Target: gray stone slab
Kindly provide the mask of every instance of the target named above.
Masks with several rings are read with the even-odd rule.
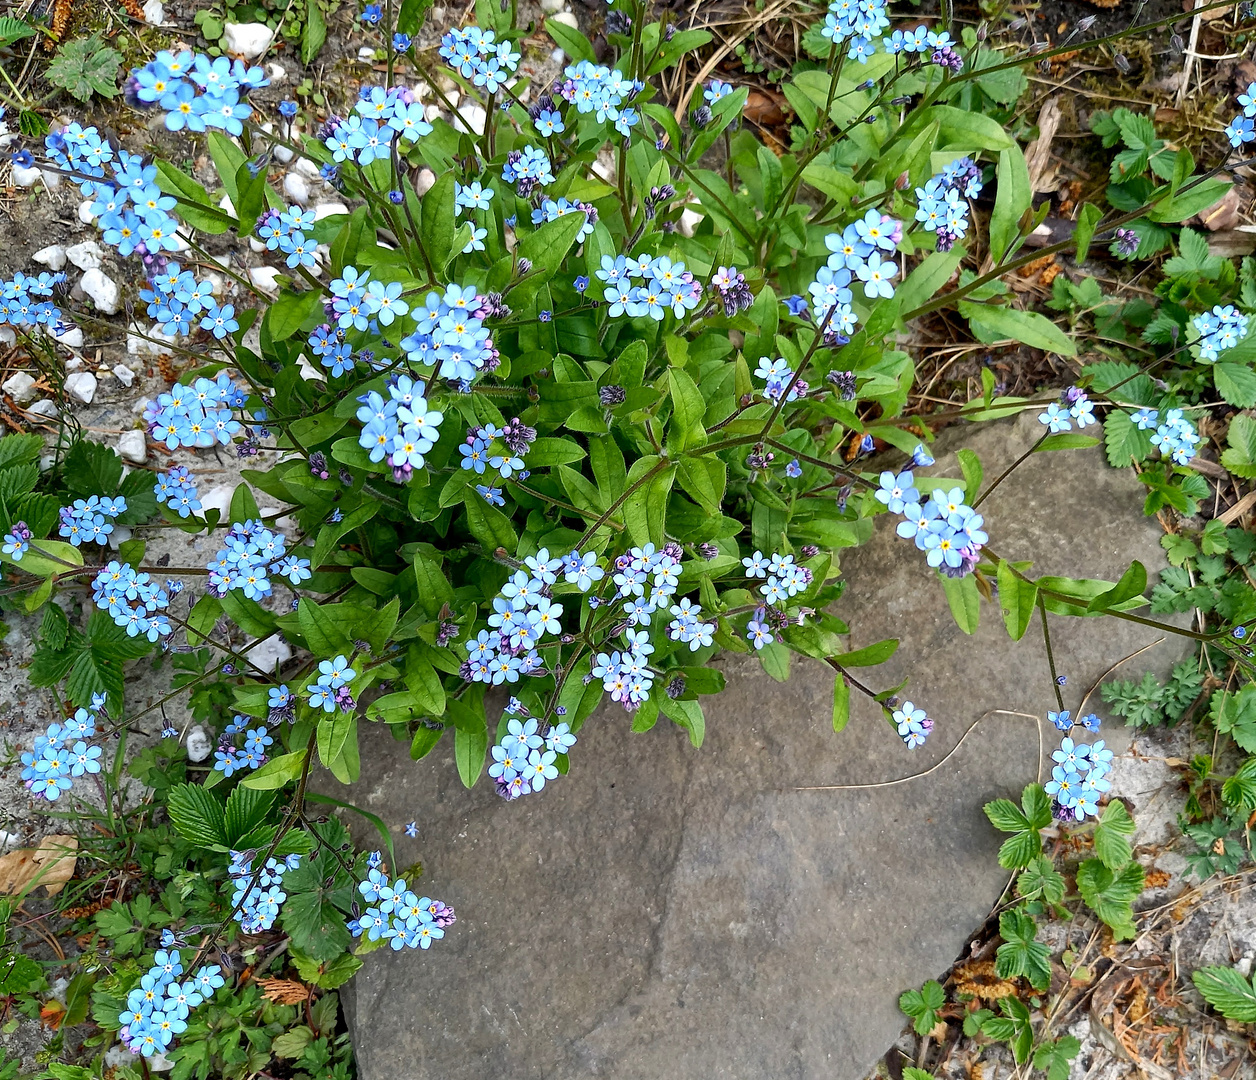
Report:
[[[938,725],[927,747],[909,753],[874,708],[854,696],[852,722],[840,736],[830,730],[832,675],[819,663],[796,661],[790,682],[778,685],[743,661],[730,663],[727,692],[707,704],[707,740],[699,751],[665,721],[646,735],[631,735],[623,710],[608,704],[583,726],[569,775],[512,805],[499,800],[485,779],[468,792],[458,782],[450,742],[416,765],[385,730],[364,732],[363,779],[345,796],[383,816],[397,834],[410,818],[420,821],[419,838],[398,840],[399,861],[424,863],[423,890],[458,907],[458,924],[427,954],[374,952],[345,995],[363,1080],[606,1077],[616,1080],[857,1080],[895,1038],[902,1024],[897,994],[945,971],[1007,883],[994,858],[999,842],[980,809],[989,798],[1014,794],[1039,774],[1039,723],[992,710],[1044,714],[1055,705],[1040,637],[1009,642],[995,609],[985,606],[980,630],[968,639],[953,624],[940,588],[912,545],[894,537],[887,518],[869,546],[842,554],[849,587],[838,610],[853,626],[853,647],[894,635],[903,643],[891,662],[867,675],[880,688],[910,674],[906,696],[925,706]],[[1161,564],[1160,529],[1141,515],[1142,490],[1130,473],[1109,470],[1096,451],[1036,455],[983,506],[993,544],[1005,557],[1034,559],[1038,573],[1116,577],[1135,556],[1153,570]],[[1113,664],[1163,635],[1126,621],[1051,618],[1053,644],[1070,707]],[[1042,429],[1026,419],[965,433],[991,478],[1025,449]],[[823,785],[873,785],[906,777],[940,762],[979,718],[979,727],[941,768],[927,777],[857,790],[800,790]],[[1172,639],[1136,662],[1161,666],[1182,653]],[[941,455],[932,475],[959,474]]]

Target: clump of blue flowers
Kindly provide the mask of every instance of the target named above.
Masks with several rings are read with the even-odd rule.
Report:
[[[111,561],[98,572],[93,581],[93,599],[97,607],[109,614],[117,625],[124,628],[129,636],[144,636],[153,642],[172,633],[168,618],[164,613],[169,606],[169,591],[151,580],[149,574],[137,571],[128,564]]]
[[[259,518],[232,525],[225,538],[226,544],[207,565],[209,591],[220,597],[237,588],[249,599],[258,600],[272,593],[269,575],[284,577],[294,586],[312,577],[309,560],[285,553],[286,539],[282,533],[271,531]]]
[[[686,268],[685,263],[644,253],[635,257],[603,255],[600,267],[594,274],[607,285],[602,296],[609,306],[608,313],[611,317],[647,317],[661,322],[669,311],[679,319],[697,307],[702,297],[702,286]]]
[[[1193,325],[1200,335],[1199,354],[1201,360],[1216,361],[1220,353],[1236,346],[1247,335],[1249,318],[1231,305],[1217,305],[1209,312],[1203,312],[1194,318]]]
[[[247,404],[247,395],[225,374],[221,374],[214,380],[199,378],[191,387],[177,384],[146,407],[144,417],[152,438],[173,450],[181,447],[208,447],[216,444],[227,445],[242,426],[231,411]],[[178,272],[177,264],[172,264],[173,271]]]
[[[1093,411],[1094,405],[1085,392],[1076,387],[1070,387],[1063,393],[1061,402],[1049,404],[1044,412],[1038,415],[1039,422],[1048,428],[1050,433],[1054,434],[1071,430],[1072,422],[1076,421],[1079,428],[1084,430],[1087,426],[1098,423]]]
[[[104,710],[105,695],[95,694],[90,709],[80,707],[69,720],[49,725],[44,734],[36,737],[31,751],[23,752],[20,758],[23,767],[20,775],[26,788],[34,795],[54,803],[73,787],[75,779],[100,773],[102,749],[91,741],[96,737],[98,717]]]
[[[491,750],[493,761],[488,771],[495,783],[498,794],[509,801],[524,795],[543,790],[547,782],[559,776],[556,760],[560,754],[566,755],[577,740],[566,722],[550,725],[542,732],[538,727],[538,722],[518,700],[512,697],[505,712],[512,717],[508,722],[506,735]]]
[[[67,328],[60,310],[51,300],[55,289],[66,282],[66,275],[43,272],[34,278],[17,271],[11,279],[0,281],[0,325],[8,324],[17,327],[49,326],[57,333],[62,333]]]
[[[433,940],[444,938],[446,928],[456,922],[456,915],[452,907],[426,896],[420,897],[413,892],[404,878],[391,879],[381,869],[382,855],[374,851],[368,859],[367,877],[358,883],[358,890],[369,906],[365,911],[348,922],[347,926],[355,938],[365,934],[368,941],[387,940],[393,949],[412,948],[429,949]]]
[[[203,508],[199,500],[197,487],[189,470],[182,466],[173,466],[168,472],[159,476],[154,488],[154,493],[158,502],[166,505],[182,518],[186,518]]]
[[[126,500],[120,496],[115,498],[102,498],[94,495],[85,500],[75,500],[72,506],[60,508],[60,521],[59,535],[65,538],[74,546],[79,546],[86,541],[93,541],[102,546],[106,545],[114,527],[111,520],[126,512],[127,508]]]
[[[890,471],[882,471],[874,497],[892,512],[904,517],[895,530],[899,536],[914,541],[918,549],[925,551],[927,563],[949,577],[960,578],[972,572],[988,539],[983,516],[965,503],[965,494],[962,488],[936,489],[923,503],[912,472],[905,470],[897,474]]]
[[[916,218],[926,230],[936,233],[936,248],[940,251],[949,251],[957,241],[965,237],[969,224],[969,200],[978,197],[983,187],[980,168],[969,158],[963,157],[953,162],[928,181],[924,187],[916,189],[917,203]]]
[[[281,861],[270,856],[258,870],[253,869],[256,853],[230,851],[231,861],[228,871],[234,887],[231,903],[235,919],[245,934],[256,934],[269,930],[278,916],[286,895],[282,888],[282,879],[286,871],[296,869],[300,862],[299,854],[289,854]]]
[[[268,760],[268,748],[275,742],[264,726],[250,728],[246,717],[237,714],[224,729],[215,752],[214,769],[229,778],[236,771],[257,769]],[[236,739],[242,733],[245,737],[244,747],[237,747]]]
[[[1043,788],[1053,799],[1053,814],[1056,819],[1082,821],[1087,817],[1098,817],[1098,800],[1112,787],[1107,777],[1112,768],[1113,752],[1106,748],[1104,740],[1098,740],[1092,744],[1077,742],[1070,736],[1064,736],[1060,746],[1052,755],[1054,762],[1051,779]],[[1068,718],[1067,712],[1058,715]],[[1092,730],[1098,727],[1097,721]]]
[[[189,1013],[211,997],[226,983],[218,966],[204,966],[190,979],[179,981],[184,972],[181,953],[174,946],[177,941],[170,930],[163,932],[162,948],[155,953],[152,966],[128,995],[126,1008],[119,1016],[121,1041],[132,1053],[146,1058],[170,1048],[176,1036],[186,1031]]]

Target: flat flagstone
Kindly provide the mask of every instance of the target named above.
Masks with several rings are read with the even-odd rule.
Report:
[[[459,921],[428,953],[375,951],[344,994],[362,1080],[457,1080],[604,1077],[620,1080],[858,1080],[893,1041],[905,1020],[896,1006],[899,993],[945,971],[1008,881],[994,859],[1000,840],[980,810],[988,799],[1017,794],[1040,770],[1039,721],[994,710],[1044,715],[1054,705],[1045,653],[1036,626],[1017,644],[1007,638],[995,606],[983,604],[981,626],[972,638],[960,633],[921,554],[882,518],[872,542],[841,557],[848,587],[837,612],[852,625],[852,649],[891,636],[903,641],[890,663],[861,674],[878,689],[912,677],[902,696],[923,705],[938,724],[926,748],[908,752],[875,708],[852,693],[852,720],[841,735],[831,729],[832,674],[821,664],[795,658],[791,680],[778,685],[745,660],[729,661],[727,691],[705,701],[708,734],[700,750],[664,718],[649,734],[632,735],[623,709],[609,702],[584,724],[568,775],[511,805],[499,800],[486,776],[469,792],[458,781],[451,738],[418,764],[386,729],[363,730],[361,782],[335,793],[383,817],[396,836],[399,863],[423,863],[420,891],[455,905]],[[1116,578],[1134,557],[1154,571],[1163,565],[1158,526],[1142,516],[1143,490],[1129,471],[1110,470],[1096,449],[1035,455],[982,506],[992,544],[1005,558],[1034,559],[1036,573]],[[1165,635],[1129,621],[1051,617],[1052,644],[1070,708],[1112,665]],[[1023,452],[1043,429],[1024,418],[961,433],[982,458],[988,480]],[[1132,660],[1130,672],[1168,665],[1184,651],[1178,638]],[[977,727],[935,773],[886,785],[934,766],[953,750],[976,720]],[[952,460],[941,454],[929,475],[960,475]],[[1040,740],[1048,753],[1056,737],[1043,720]],[[401,833],[411,818],[420,824],[416,840]],[[1119,727],[1102,734],[1122,749]]]

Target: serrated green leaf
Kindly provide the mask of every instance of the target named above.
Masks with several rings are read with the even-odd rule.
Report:
[[[1256,1023],[1256,989],[1250,981],[1233,968],[1214,966],[1196,970],[1192,974],[1192,981],[1206,1001],[1227,1018],[1244,1023]]]
[[[1120,800],[1115,799],[1107,805],[1095,827],[1093,841],[1096,856],[1111,870],[1116,870],[1125,865],[1132,858],[1132,848],[1128,838],[1134,835],[1136,827],[1125,806]]]
[[[168,814],[178,833],[191,843],[201,846],[223,845],[228,841],[223,804],[201,785],[183,783],[171,788],[168,798]]]
[[[52,62],[44,73],[49,81],[83,102],[89,101],[93,93],[109,99],[118,96],[117,72],[124,59],[121,53],[106,44],[102,34],[95,32],[88,36],[73,39],[62,44]]]

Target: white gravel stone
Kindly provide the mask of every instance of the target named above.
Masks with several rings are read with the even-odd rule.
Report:
[[[424,106],[424,113],[425,119],[429,122],[433,122],[441,116],[441,110],[439,105],[435,104],[429,104]]]
[[[484,108],[469,99],[465,99],[457,108],[457,118],[461,123],[463,129],[476,135],[483,135],[487,118],[487,114]]]
[[[8,346],[15,344],[16,340],[15,334],[12,328],[7,326],[0,326],[0,344]]]
[[[67,372],[76,371],[82,369],[84,365],[84,360],[80,357],[72,357],[64,362],[64,368]]]
[[[340,215],[349,215],[349,209],[344,203],[333,201],[320,204],[314,208],[315,221],[319,221],[331,216]]]
[[[53,329],[49,330],[51,336],[57,341],[68,348],[81,349],[84,343],[84,337],[83,330],[77,326],[70,326],[63,333],[57,334]],[[73,361],[66,363],[67,370]]]
[[[554,48],[550,54],[550,59],[553,63],[562,65],[565,61],[566,55],[561,48]]]
[[[375,57],[375,49],[370,46],[363,46],[359,48],[358,57],[359,61],[366,62],[373,62]]]
[[[84,404],[91,404],[97,389],[97,378],[90,372],[76,372],[65,378],[65,390],[72,397]]]
[[[116,525],[109,535],[108,540],[110,545],[116,549],[133,538],[133,531],[130,526]],[[129,466],[124,465],[124,477],[132,471]]]
[[[218,485],[199,497],[204,512],[212,508],[217,508],[224,517],[228,514],[234,489],[234,485]]]
[[[415,180],[415,188],[417,193],[420,197],[426,194],[434,185],[436,181],[436,176],[432,170],[424,167],[419,172]]]
[[[119,454],[126,461],[136,465],[142,465],[147,457],[147,443],[143,431],[137,430],[123,431],[119,439]]]
[[[93,200],[84,200],[79,205],[77,213],[80,221],[85,224],[89,225],[93,223],[95,217],[91,210],[93,204]]]
[[[135,377],[135,372],[130,368],[123,364],[118,364],[112,369],[112,373],[124,387],[129,387],[133,384]]]
[[[553,16],[555,22],[569,27],[574,30],[579,28],[578,20],[574,14],[568,11],[562,11]],[[542,5],[544,8],[544,0],[542,0]]]
[[[19,371],[0,384],[0,388],[19,405],[26,405],[36,397],[35,385],[37,381],[26,372]]]
[[[173,345],[174,338],[162,333],[155,324],[146,331],[134,326],[128,334],[126,344],[128,354],[137,355],[159,356],[170,351],[167,345]],[[147,336],[141,336],[142,331]]]
[[[253,253],[259,254],[266,251],[265,244],[254,237],[250,235],[248,239],[249,248]]]
[[[159,26],[163,24],[165,20],[165,15],[164,8],[160,0],[147,0],[143,6],[142,11],[145,21],[152,26]]]
[[[679,223],[679,230],[683,237],[693,237],[695,228],[703,219],[703,215],[689,209],[685,209],[682,213]]]
[[[213,743],[205,729],[201,725],[196,725],[189,730],[186,740],[186,750],[189,760],[195,764],[208,759],[213,749]]]
[[[65,256],[71,264],[83,271],[99,268],[103,262],[105,252],[96,241],[90,239],[65,249]]]
[[[37,183],[41,175],[41,170],[36,167],[27,168],[14,163],[11,172],[12,180],[15,185],[21,187],[30,187]]]
[[[270,266],[252,267],[248,272],[249,279],[253,285],[267,292],[274,293],[278,292],[278,278],[282,275],[280,270]]]
[[[312,181],[320,178],[320,166],[309,158],[303,157],[299,157],[292,168],[296,173],[305,178]]]
[[[324,374],[316,368],[303,356],[298,356],[298,368],[302,378],[307,381],[320,381],[324,379]]]
[[[280,82],[286,79],[287,75],[286,69],[279,63],[272,62],[266,65],[267,74],[272,83]]]
[[[281,145],[275,145],[272,152],[276,161],[285,165],[290,164],[295,156],[293,151],[289,147]],[[294,135],[294,138],[299,138],[299,135]]]
[[[273,636],[260,642],[247,650],[245,654],[251,662],[267,672],[273,671],[276,665],[284,663],[292,658],[293,652],[288,643],[278,636]]]
[[[43,248],[36,252],[32,257],[34,261],[46,266],[52,271],[56,272],[62,270],[67,264],[67,250],[63,245],[55,244]]]
[[[540,0],[540,6],[543,12],[550,15],[555,15],[563,11],[565,4],[565,0]]]
[[[264,24],[260,23],[236,24],[228,22],[224,24],[223,46],[226,52],[237,54],[248,60],[259,58],[271,45],[273,38],[272,30]]]
[[[284,175],[283,186],[284,192],[289,198],[303,207],[308,205],[311,194],[307,180],[301,175],[293,170]]]
[[[135,415],[142,415],[152,402],[150,398],[146,397],[142,397],[132,405],[131,410]]]
[[[58,418],[59,411],[55,403],[50,399],[42,399],[29,406],[27,411],[31,414],[52,419]]]
[[[81,280],[80,285],[84,293],[91,298],[98,310],[107,315],[117,314],[120,306],[120,291],[118,285],[98,268],[86,270]]]

